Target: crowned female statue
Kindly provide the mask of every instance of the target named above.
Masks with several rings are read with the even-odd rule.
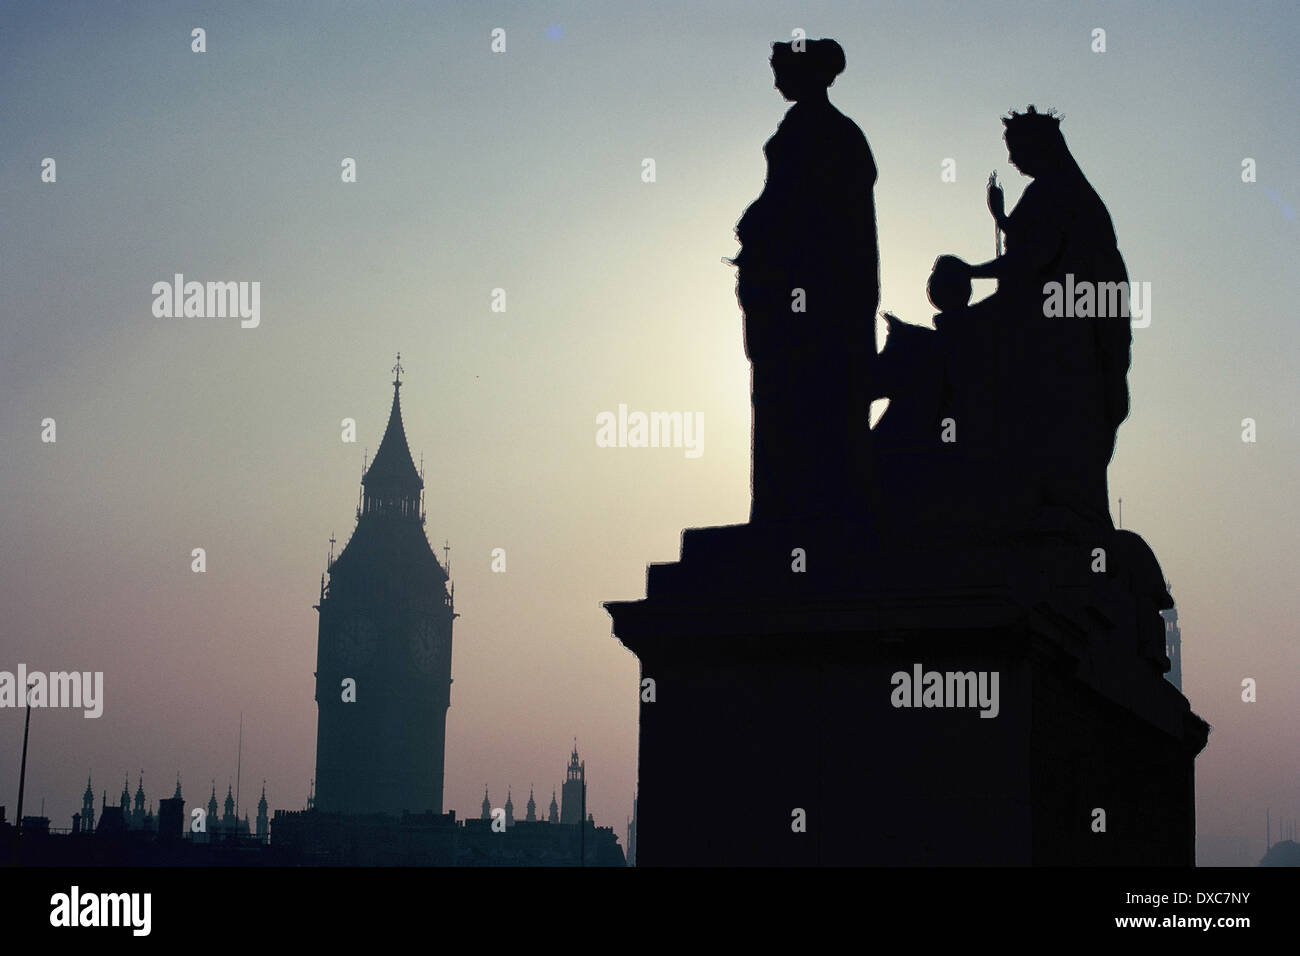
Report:
[[[1039,112],[1031,105],[1025,113],[1013,112],[1003,120],[1009,161],[1031,180],[1013,211],[1006,215],[1002,190],[991,177],[987,203],[996,223],[1006,236],[1006,252],[990,261],[968,267],[971,278],[996,278],[1000,286],[988,304],[1012,330],[1009,341],[1016,346],[1006,381],[1015,389],[1006,400],[1003,417],[1014,418],[1019,434],[1009,434],[1006,446],[1020,450],[1010,466],[1033,478],[1043,504],[1062,505],[1105,526],[1111,525],[1105,472],[1113,453],[1117,429],[1129,412],[1128,377],[1131,335],[1127,272],[1108,210],[1073,158],[1060,131],[1061,116]],[[1087,290],[1087,309],[1056,309],[1062,289]]]

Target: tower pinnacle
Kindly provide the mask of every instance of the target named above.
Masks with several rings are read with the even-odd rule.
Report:
[[[418,520],[420,512],[419,505],[424,483],[413,461],[405,433],[400,404],[401,369],[400,362],[394,366],[394,393],[388,421],[378,449],[363,474],[361,512],[362,518],[373,515],[396,516]]]
[[[340,551],[331,535],[327,580],[321,591],[317,654],[317,717],[316,808],[327,812],[392,813],[415,806],[442,812],[446,712],[450,705],[451,634],[454,617],[448,579],[424,530],[424,481],[413,460],[403,420],[400,389],[404,370],[398,352],[392,379],[393,394],[387,424],[362,476],[356,527]],[[395,675],[394,706],[361,712],[325,688],[338,686],[341,679],[359,673]],[[384,746],[383,741],[409,738],[417,727],[430,733],[426,745],[409,750]],[[389,625],[400,616],[400,629]]]

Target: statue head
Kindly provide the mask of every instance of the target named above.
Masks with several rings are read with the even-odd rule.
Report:
[[[968,305],[972,292],[969,267],[958,258],[950,255],[942,255],[936,259],[927,284],[927,294],[932,304],[942,312],[947,312],[959,309]]]
[[[776,89],[788,100],[795,101],[809,97],[823,96],[838,74],[844,70],[846,64],[844,51],[834,39],[798,40],[804,49],[796,50],[793,42],[777,42],[772,44],[771,65],[774,73]]]
[[[1047,113],[1038,113],[1032,103],[1025,113],[1011,112],[1003,121],[1005,128],[1004,139],[1007,145],[1009,161],[1027,176],[1034,177],[1066,165],[1069,155],[1060,127],[1063,116],[1050,109]]]

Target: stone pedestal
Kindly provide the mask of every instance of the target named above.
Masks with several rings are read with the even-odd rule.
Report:
[[[694,529],[684,533],[681,562],[650,566],[646,600],[608,603],[616,635],[641,661],[643,678],[654,679],[654,702],[642,702],[640,715],[638,865],[1194,865],[1194,759],[1206,743],[1208,728],[1166,679],[1162,624],[1151,579],[1160,572],[1140,538],[1127,532],[1041,534],[1017,539],[944,539],[941,534],[889,532],[847,522]],[[945,675],[939,697],[904,687],[919,668],[923,689],[928,671]],[[990,698],[996,673],[996,708],[966,699],[972,673]]]

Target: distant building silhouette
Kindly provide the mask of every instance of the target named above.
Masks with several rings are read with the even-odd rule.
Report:
[[[151,831],[156,829],[155,823],[151,809],[147,812],[145,808],[146,797],[143,787],[143,772],[141,771],[134,800],[134,808],[130,816],[130,828],[134,830],[142,830]]]
[[[79,832],[86,833],[94,833],[95,815],[91,778],[88,774],[87,787],[83,795],[83,804],[79,821],[80,827]]]
[[[494,808],[486,785],[478,817],[458,822],[454,810],[443,813],[363,814],[275,811],[272,846],[276,859],[311,865],[553,866],[623,866],[628,863],[613,827],[598,827],[590,813],[582,820],[585,765],[573,747],[562,791],[563,811],[553,792],[547,820],[538,818],[534,789],[531,785],[524,819],[515,819],[512,791],[508,786],[506,802],[499,808]],[[504,828],[492,817],[495,809],[499,820],[504,815]],[[571,813],[573,822],[560,822]]]
[[[223,810],[219,810],[214,781],[204,820],[204,829],[187,834],[188,838],[199,843],[216,843],[233,839],[249,838],[252,834],[249,818],[246,813],[242,821],[236,816],[233,789],[229,784]],[[180,799],[180,785],[178,779],[177,790],[174,799]]]
[[[211,842],[218,832],[220,827],[219,807],[217,802],[214,779],[211,794],[206,809],[203,829],[194,834],[194,838],[199,842]]]
[[[1295,867],[1300,866],[1300,844],[1293,840],[1282,840],[1269,847],[1265,855],[1260,861],[1259,866],[1264,867]]]
[[[637,799],[634,797],[633,813],[628,826],[626,855],[627,859],[627,866],[636,866],[636,839],[637,817]]]
[[[228,792],[224,802],[224,811],[222,815],[219,833],[224,836],[247,837],[251,835],[250,822],[247,815],[241,820],[237,817],[235,807],[235,800],[233,796],[233,788],[228,784]]]
[[[126,800],[119,806],[112,807],[107,804],[106,791],[102,795],[101,809],[95,833],[97,838],[116,838],[126,834],[128,830],[125,808]]]
[[[268,803],[266,799],[265,784],[264,780],[261,795],[257,806],[258,812],[256,823],[256,837],[259,842],[264,843],[269,843],[269,830]]]
[[[450,705],[453,599],[447,569],[437,560],[425,536],[424,483],[409,450],[400,409],[401,362],[394,366],[393,397],[386,431],[363,479],[355,531],[336,560],[331,553],[328,584],[321,582],[316,687],[318,722],[315,807],[320,811],[355,814],[442,811],[446,713]]]
[[[157,830],[159,843],[170,843],[186,838],[187,828],[185,822],[184,802],[182,794],[180,778],[178,773],[176,786],[173,796],[159,801],[158,826]]]
[[[585,798],[585,761],[580,760],[575,741],[566,770],[565,778],[560,791],[561,802],[557,802],[554,788],[547,818],[538,816],[534,788],[531,784],[524,820],[515,820],[511,788],[507,790],[507,800],[503,807],[507,828],[513,827],[519,823],[527,823],[576,825],[582,817]],[[478,820],[490,821],[493,807],[489,797],[489,790],[486,786]]]
[[[104,794],[103,805],[98,821],[103,824],[105,811],[113,811],[113,819],[109,821],[109,830],[116,830],[119,822],[124,830],[152,833],[157,831],[157,823],[150,804],[146,809],[146,796],[143,786],[143,775],[141,771],[134,800],[130,793],[128,780],[125,776],[118,807],[109,807]],[[92,785],[88,775],[87,787],[82,796],[82,811],[77,815],[79,832],[88,834],[97,832]]]
[[[561,804],[560,823],[565,824],[576,824],[582,820],[585,800],[585,762],[580,763],[576,742],[566,772],[566,777],[561,790]]]

